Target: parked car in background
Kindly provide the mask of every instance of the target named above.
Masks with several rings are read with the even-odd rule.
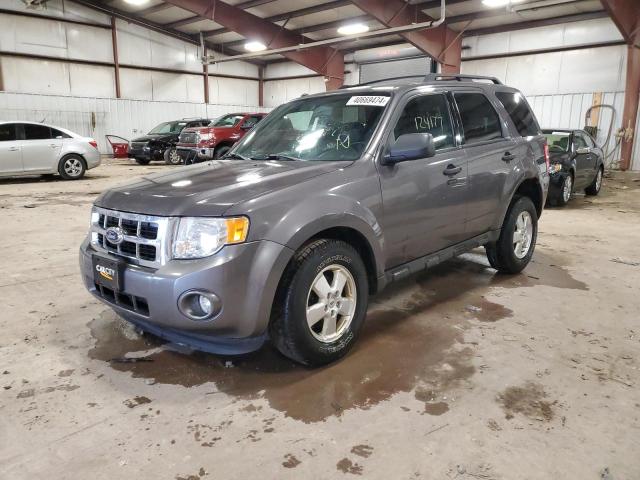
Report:
[[[183,119],[161,123],[152,129],[148,134],[131,140],[128,154],[130,158],[134,158],[138,164],[145,165],[155,160],[163,160],[169,164],[180,164],[180,158],[176,156],[176,152],[175,148],[179,136],[183,129],[188,128],[205,126],[210,123],[211,119]]]
[[[552,205],[563,206],[567,204],[573,192],[582,189],[588,195],[597,195],[601,188],[604,169],[604,161],[603,152],[595,143],[592,137],[585,130],[571,129],[542,129],[547,139],[550,157],[550,184],[548,200]]]
[[[549,179],[546,141],[524,96],[493,78],[433,74],[421,81],[386,81],[298,98],[277,108],[221,160],[162,174],[147,176],[133,184],[110,189],[95,200],[89,233],[80,249],[80,265],[86,289],[140,329],[201,350],[230,354],[257,350],[268,337],[284,355],[306,365],[322,365],[344,356],[357,339],[366,315],[369,296],[391,283],[482,245],[492,267],[503,273],[520,273],[532,258]]]
[[[236,142],[240,139],[268,114],[264,113],[233,113],[225,115],[202,128],[186,128],[181,134],[176,148],[181,160],[187,163],[195,163],[216,158],[220,158],[226,154]]]
[[[97,167],[101,161],[97,143],[93,138],[85,137],[63,128],[40,123],[22,122],[0,122],[0,176],[10,176],[38,174],[58,174],[66,180],[76,180],[82,178],[87,170]]]

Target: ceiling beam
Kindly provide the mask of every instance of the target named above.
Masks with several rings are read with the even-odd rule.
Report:
[[[140,17],[130,12],[125,11],[106,5],[102,2],[95,0],[71,0],[76,3],[112,16],[129,23],[137,25],[167,36],[178,39],[191,44],[200,45],[200,41],[198,36],[193,35],[173,29],[167,27],[161,24]],[[240,53],[234,50],[226,51],[222,51],[214,45],[209,42],[204,43],[212,50],[227,55],[232,55]],[[261,66],[264,62],[252,62]]]
[[[188,17],[187,18],[162,24],[166,27],[171,28],[176,28],[194,23],[204,20],[199,16],[197,15],[194,16]]]
[[[640,7],[637,0],[600,0],[603,6],[617,27],[627,43],[633,45],[640,45]]]
[[[330,2],[287,12],[285,13],[274,15],[266,18],[266,20],[273,23],[299,17],[313,14],[328,10],[345,6],[351,4],[350,0],[335,0]],[[221,28],[202,32],[206,36],[214,36],[229,32],[228,28]],[[236,5],[241,6],[242,4]]]
[[[445,23],[435,28],[408,32],[400,34],[404,39],[440,63],[442,73],[459,73],[461,58],[461,37],[459,33],[448,28]],[[406,3],[402,0],[352,0],[353,4],[372,16],[387,27],[394,27],[416,23],[421,23],[433,19],[422,12],[423,5],[413,5]]]
[[[302,35],[292,32],[273,23],[241,9],[218,0],[168,0],[167,3],[185,9],[205,19],[211,20],[251,40],[259,41],[271,49],[290,47],[309,42],[307,38]],[[295,50],[283,52],[284,56],[324,76],[327,84],[327,89],[339,88],[343,84],[344,72],[343,54],[337,49],[326,46],[318,46],[301,51]]]

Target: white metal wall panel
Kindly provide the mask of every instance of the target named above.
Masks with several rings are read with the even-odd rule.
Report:
[[[118,135],[129,139],[147,132],[160,122],[184,118],[216,118],[226,113],[241,111],[269,112],[270,108],[261,108],[254,105],[231,104],[227,105],[216,104],[206,105],[202,103],[159,102],[135,100],[90,98],[44,95],[36,95],[0,92],[0,121],[17,120],[42,121],[66,128],[83,135],[93,137],[98,141],[101,153],[111,153],[105,138],[106,134]]]
[[[63,62],[27,59],[8,57],[1,57],[0,61],[2,64],[2,70],[5,90],[10,91],[17,91],[50,94],[66,95],[70,94],[69,69],[67,63]]]
[[[104,24],[109,25],[109,16],[78,4],[72,1],[54,0],[49,0],[46,4],[46,9],[32,9],[31,13],[38,15],[43,15],[55,17],[65,17],[70,19]],[[25,5],[24,0],[2,0],[2,8],[9,10],[24,11]]]
[[[66,24],[67,58],[93,61],[108,62],[113,62],[112,36],[110,30],[96,28],[82,25]]]
[[[112,98],[116,96],[115,87],[115,73],[114,68],[70,63],[69,67],[70,95],[84,97],[99,97]]]
[[[264,98],[265,106],[270,107],[274,107],[305,94],[320,93],[326,91],[325,81],[323,77],[312,77],[308,78],[285,80],[280,80],[266,81],[264,84]]]
[[[122,98],[146,100],[153,100],[153,87],[152,72],[150,71],[132,69],[120,68],[120,74],[121,94]]]
[[[121,64],[141,66],[152,66],[151,45],[149,38],[149,30],[138,26],[121,21],[117,21],[118,45],[118,50],[119,60]]]
[[[623,41],[621,35],[613,22],[608,18],[603,18],[578,22],[573,22],[561,25],[548,26],[479,36],[467,37],[463,39],[463,46],[467,47],[462,51],[462,58],[549,49],[550,48],[580,46],[605,42]]]

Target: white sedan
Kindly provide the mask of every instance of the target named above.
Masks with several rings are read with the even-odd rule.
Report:
[[[63,128],[32,122],[0,122],[0,177],[37,174],[58,174],[66,180],[74,180],[82,178],[87,170],[99,166],[101,159],[96,142],[93,138],[84,137]]]

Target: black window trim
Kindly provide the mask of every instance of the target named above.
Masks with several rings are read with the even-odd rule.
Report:
[[[440,154],[458,150],[462,147],[459,142],[459,139],[456,121],[448,91],[432,91],[426,92],[418,90],[411,90],[404,95],[399,101],[392,116],[389,120],[386,127],[387,128],[382,137],[386,139],[383,144],[381,159],[387,152],[393,141],[393,132],[398,121],[408,103],[414,99],[420,97],[436,95],[444,96],[448,108],[450,121],[452,128],[454,146],[435,150],[435,156]]]
[[[49,140],[56,139],[52,136],[51,127],[48,125],[35,123],[23,122],[21,124],[22,136],[21,140],[26,141],[36,141]],[[49,129],[49,138],[32,139],[28,139],[26,135],[26,131],[25,127],[26,125],[30,125],[41,126],[45,127]]]
[[[486,94],[483,90],[479,89],[461,88],[463,89],[456,89],[451,91],[452,103],[458,120],[460,144],[462,148],[482,146],[507,141],[512,139],[510,130],[505,123],[499,112],[499,109],[497,108],[494,99]],[[502,136],[499,138],[489,140],[466,142],[466,138],[464,134],[461,117],[457,102],[455,99],[455,93],[470,93],[483,95],[494,109],[495,112],[498,117]]]

